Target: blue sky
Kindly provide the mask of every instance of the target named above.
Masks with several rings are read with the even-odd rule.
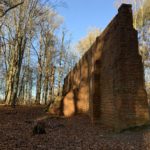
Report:
[[[64,17],[65,26],[72,34],[72,41],[75,43],[79,40],[86,35],[87,32],[90,27],[97,27],[103,29],[106,27],[109,22],[110,22],[117,12],[117,10],[114,5],[114,0],[65,0],[66,4],[67,2],[67,6],[66,8],[60,7],[62,8],[58,8],[58,12]]]

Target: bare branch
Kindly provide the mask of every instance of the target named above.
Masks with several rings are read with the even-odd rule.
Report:
[[[8,12],[9,11],[19,6],[20,5],[21,5],[25,2],[23,1],[15,5],[10,7],[6,10],[5,10],[1,16],[0,17],[4,17]]]

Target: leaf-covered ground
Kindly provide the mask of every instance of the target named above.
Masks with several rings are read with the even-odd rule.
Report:
[[[0,150],[150,150],[150,129],[146,129],[138,131],[127,131],[123,133],[117,134],[111,133],[107,131],[104,127],[96,125],[92,125],[88,117],[84,116],[77,116],[72,118],[66,119],[61,118],[51,117],[43,111],[43,107],[18,107],[15,109],[8,107],[0,106]],[[32,131],[35,121],[36,120],[44,120],[46,127],[46,134],[40,135],[32,135]]]

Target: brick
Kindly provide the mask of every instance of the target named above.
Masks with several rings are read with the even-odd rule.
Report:
[[[144,82],[142,58],[139,54],[138,49],[138,42],[137,31],[133,27],[133,23],[131,5],[124,4],[119,8],[118,13],[106,28],[100,36],[96,38],[96,40],[91,47],[85,54],[77,64],[73,70],[66,77],[64,81],[63,96],[60,109],[63,114],[68,117],[76,114],[81,113],[88,114],[93,122],[98,122],[110,127],[118,131],[132,126],[146,124],[149,120],[149,113],[147,97],[146,91],[144,86]]]

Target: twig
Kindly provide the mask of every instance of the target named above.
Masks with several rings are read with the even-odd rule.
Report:
[[[19,6],[20,4],[21,6],[24,2],[25,1],[21,2],[13,6],[12,6],[5,11],[0,17],[4,17],[7,13],[9,11]]]

